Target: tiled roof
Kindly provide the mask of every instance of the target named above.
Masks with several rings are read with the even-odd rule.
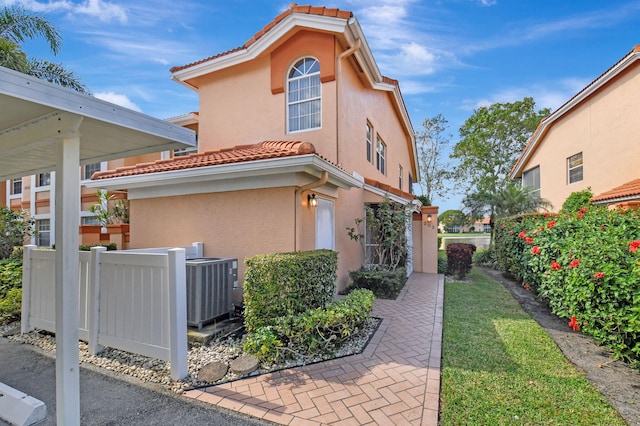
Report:
[[[414,195],[396,188],[373,179],[368,178],[364,177],[365,184],[366,184],[380,189],[395,195],[406,199],[411,200],[415,199]]]
[[[592,202],[598,202],[615,201],[621,199],[640,198],[640,179],[636,179],[622,185],[600,194],[596,196],[591,199]]]
[[[354,14],[349,11],[344,11],[336,8],[332,8],[308,6],[299,6],[293,2],[288,8],[259,31],[250,39],[241,46],[186,65],[173,67],[170,70],[172,73],[186,69],[200,64],[206,62],[246,49],[253,44],[289,15],[296,13],[340,18],[343,19],[350,19]]]
[[[212,151],[208,151],[170,159],[158,160],[154,162],[122,167],[112,170],[97,172],[92,176],[92,180],[96,180],[161,172],[235,163],[316,153],[315,148],[310,142],[292,141],[265,141],[254,145],[244,145]]]

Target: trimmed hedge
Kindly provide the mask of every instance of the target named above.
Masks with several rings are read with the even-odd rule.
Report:
[[[337,263],[337,253],[330,250],[316,250],[312,251],[261,255],[246,259],[245,263],[247,267],[244,286],[245,320],[245,326],[249,332],[256,330],[260,327],[274,325],[278,317],[293,316],[314,308],[324,308],[332,298],[335,290],[335,286]]]
[[[398,268],[392,271],[386,270],[368,270],[363,268],[359,270],[350,272],[350,277],[352,282],[347,289],[347,293],[357,289],[367,289],[372,291],[377,298],[388,299],[395,299],[404,286],[407,280],[405,268]]]
[[[510,274],[521,281],[525,287],[534,289],[549,305],[554,313],[560,317],[570,319],[570,326],[575,330],[581,330],[612,350],[616,358],[623,359],[640,368],[640,249],[640,219],[638,212],[622,209],[610,210],[596,206],[583,207],[576,212],[559,215],[540,214],[502,220],[497,223],[495,237],[497,262],[500,270]]]
[[[0,325],[19,319],[21,314],[22,278],[22,258],[8,259],[0,260]]]
[[[257,327],[255,331],[247,334],[243,346],[245,352],[256,355],[262,362],[271,362],[287,359],[296,359],[302,354],[309,356],[315,356],[330,355],[362,327],[365,321],[370,315],[375,297],[371,291],[364,289],[357,289],[342,299],[331,303],[325,308],[315,308],[296,315],[276,318],[272,325]]]
[[[471,269],[472,265],[472,258],[477,246],[472,244],[462,243],[449,243],[446,248],[447,260],[447,273],[450,275],[454,275],[458,279],[464,279],[467,274]]]
[[[117,250],[117,244],[115,243],[108,243],[106,244],[88,244],[80,245],[79,248],[80,251],[91,251],[92,246],[93,247],[106,247],[108,251],[112,251]]]

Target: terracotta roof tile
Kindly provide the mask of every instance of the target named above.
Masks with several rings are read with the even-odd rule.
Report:
[[[623,198],[627,198],[634,197],[640,198],[640,179],[636,179],[622,185],[600,194],[596,196],[591,199],[592,202],[605,202],[610,200],[613,201]]]
[[[373,186],[378,188],[384,191],[388,192],[405,199],[410,200],[416,199],[414,195],[409,193],[393,187],[389,185],[373,179],[364,177],[364,180],[367,185]]]
[[[230,54],[242,50],[246,49],[267,33],[280,22],[288,16],[294,13],[299,13],[312,15],[334,17],[342,19],[349,19],[353,16],[353,12],[333,8],[306,6],[299,6],[295,3],[292,3],[287,10],[284,11],[259,31],[243,45],[238,47],[186,65],[171,67],[170,72],[174,73]]]
[[[138,164],[134,166],[121,167],[114,170],[95,172],[91,179],[96,180],[176,170],[181,170],[209,166],[244,162],[258,160],[310,154],[315,154],[315,147],[310,142],[292,141],[265,141],[254,145],[241,145],[235,147],[197,153],[182,157],[175,157],[171,159],[159,160],[154,162]]]

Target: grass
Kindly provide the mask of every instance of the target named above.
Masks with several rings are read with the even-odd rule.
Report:
[[[470,274],[471,283],[447,283],[445,289],[441,425],[450,425],[626,425],[624,421],[604,398],[564,356],[546,332],[521,307],[505,289],[475,267]]]

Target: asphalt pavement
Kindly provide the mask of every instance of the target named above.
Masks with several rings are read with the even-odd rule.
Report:
[[[233,425],[244,426],[269,425],[270,423],[241,415],[237,413],[176,395],[158,385],[144,383],[131,378],[109,373],[94,366],[81,365],[80,380],[80,412],[82,425]],[[27,344],[13,342],[0,336],[0,382],[46,403],[47,418],[37,425],[56,425],[55,381],[55,358],[44,354],[42,350]],[[0,420],[2,426],[8,424]]]

